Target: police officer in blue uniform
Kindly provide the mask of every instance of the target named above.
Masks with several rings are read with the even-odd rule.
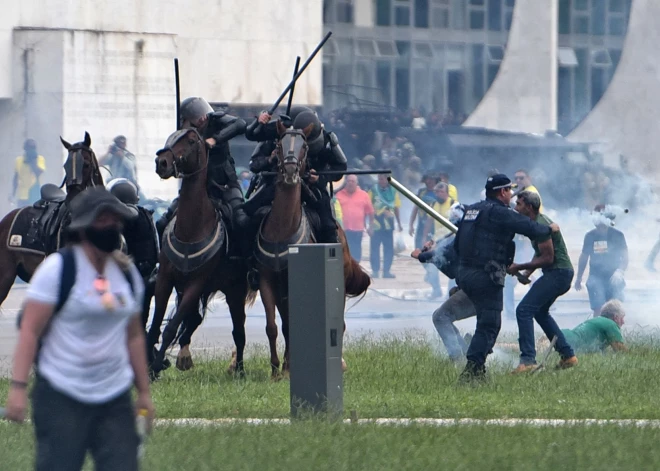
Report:
[[[485,364],[487,355],[491,353],[501,327],[501,314],[503,307],[503,289],[508,265],[512,263],[515,250],[513,239],[516,234],[521,234],[533,239],[547,235],[560,229],[556,224],[549,226],[542,225],[512,210],[509,206],[514,185],[505,174],[497,174],[488,178],[485,186],[486,199],[473,205],[467,206],[455,239],[455,249],[458,255],[459,263],[457,280],[459,288],[465,292],[476,308],[477,316],[477,326],[466,356],[468,361],[459,379],[462,383],[485,378]]]

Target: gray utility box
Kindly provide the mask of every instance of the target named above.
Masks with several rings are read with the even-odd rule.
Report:
[[[341,366],[344,320],[344,275],[342,246],[338,244],[302,244],[289,246],[288,259],[290,372],[291,415],[296,418],[305,412],[328,412],[339,415],[343,410],[343,375]]]

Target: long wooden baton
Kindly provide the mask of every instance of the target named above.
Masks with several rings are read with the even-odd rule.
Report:
[[[295,82],[294,85],[291,89],[289,95],[288,102],[286,110],[286,115],[290,117],[290,113],[292,105],[293,97],[295,89]],[[298,73],[301,59],[299,55],[298,57],[297,55],[295,64],[293,77],[295,78]]]
[[[177,122],[176,127],[177,130],[181,129],[181,120],[180,103],[181,105],[180,96],[180,88],[179,69],[179,65],[178,58],[174,58],[175,85],[176,101],[176,118]]]
[[[388,177],[388,183],[396,189],[423,211],[444,226],[450,231],[455,234],[457,233],[458,229],[453,223],[443,216],[441,215],[430,206],[418,197],[398,181],[392,177]]]
[[[545,365],[557,341],[557,336],[554,336],[550,344],[545,353],[542,362],[530,373],[532,374],[536,373],[544,369],[545,369]]]

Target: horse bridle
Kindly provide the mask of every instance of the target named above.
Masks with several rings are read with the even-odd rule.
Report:
[[[84,166],[85,157],[84,156],[83,151],[88,151],[92,158],[92,172],[96,171],[100,171],[94,152],[92,149],[83,143],[76,143],[69,148],[67,161],[72,158],[72,171],[74,175],[74,179],[77,171],[77,165],[80,160],[80,165]],[[62,183],[59,188],[63,188],[65,185],[69,186],[80,185],[84,182],[75,183],[67,185],[68,178],[69,180],[68,172],[65,171],[65,175]],[[93,188],[96,185],[92,176],[90,184]],[[83,169],[80,170],[81,175],[81,179],[84,178]]]
[[[161,149],[158,153],[159,154],[165,151],[171,152],[174,156],[172,162],[174,170],[174,177],[184,179],[192,177],[204,171],[208,166],[209,159],[208,156],[208,150],[206,147],[206,143],[200,133],[194,128],[186,128],[179,138],[172,144]],[[199,148],[202,142],[205,147],[205,151],[207,152],[207,156],[205,164],[195,171],[190,173],[186,173],[180,170],[180,168],[185,161],[186,158],[194,152],[199,153]],[[194,131],[197,138],[196,142],[185,155],[179,156],[176,155],[172,147],[178,143],[183,138],[187,135],[189,131]]]
[[[278,151],[283,157],[280,161],[279,157],[277,166],[279,175],[284,175],[285,183],[294,183],[294,181],[287,181],[287,177],[283,167],[286,165],[295,164],[295,171],[294,175],[300,176],[300,173],[304,160],[300,159],[295,155],[294,150],[295,139],[291,139],[291,147],[285,155],[282,140],[285,135],[294,135],[301,136],[303,140],[303,146],[301,150],[303,150],[306,157],[309,148],[306,137],[302,130],[289,128],[283,134],[278,141],[277,146]]]

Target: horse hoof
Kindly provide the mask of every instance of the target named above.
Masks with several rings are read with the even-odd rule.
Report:
[[[346,372],[347,370],[347,365],[343,357],[342,356],[341,364],[342,372]]]
[[[279,370],[273,370],[271,374],[271,382],[278,382],[282,380],[283,379],[282,375]]]

